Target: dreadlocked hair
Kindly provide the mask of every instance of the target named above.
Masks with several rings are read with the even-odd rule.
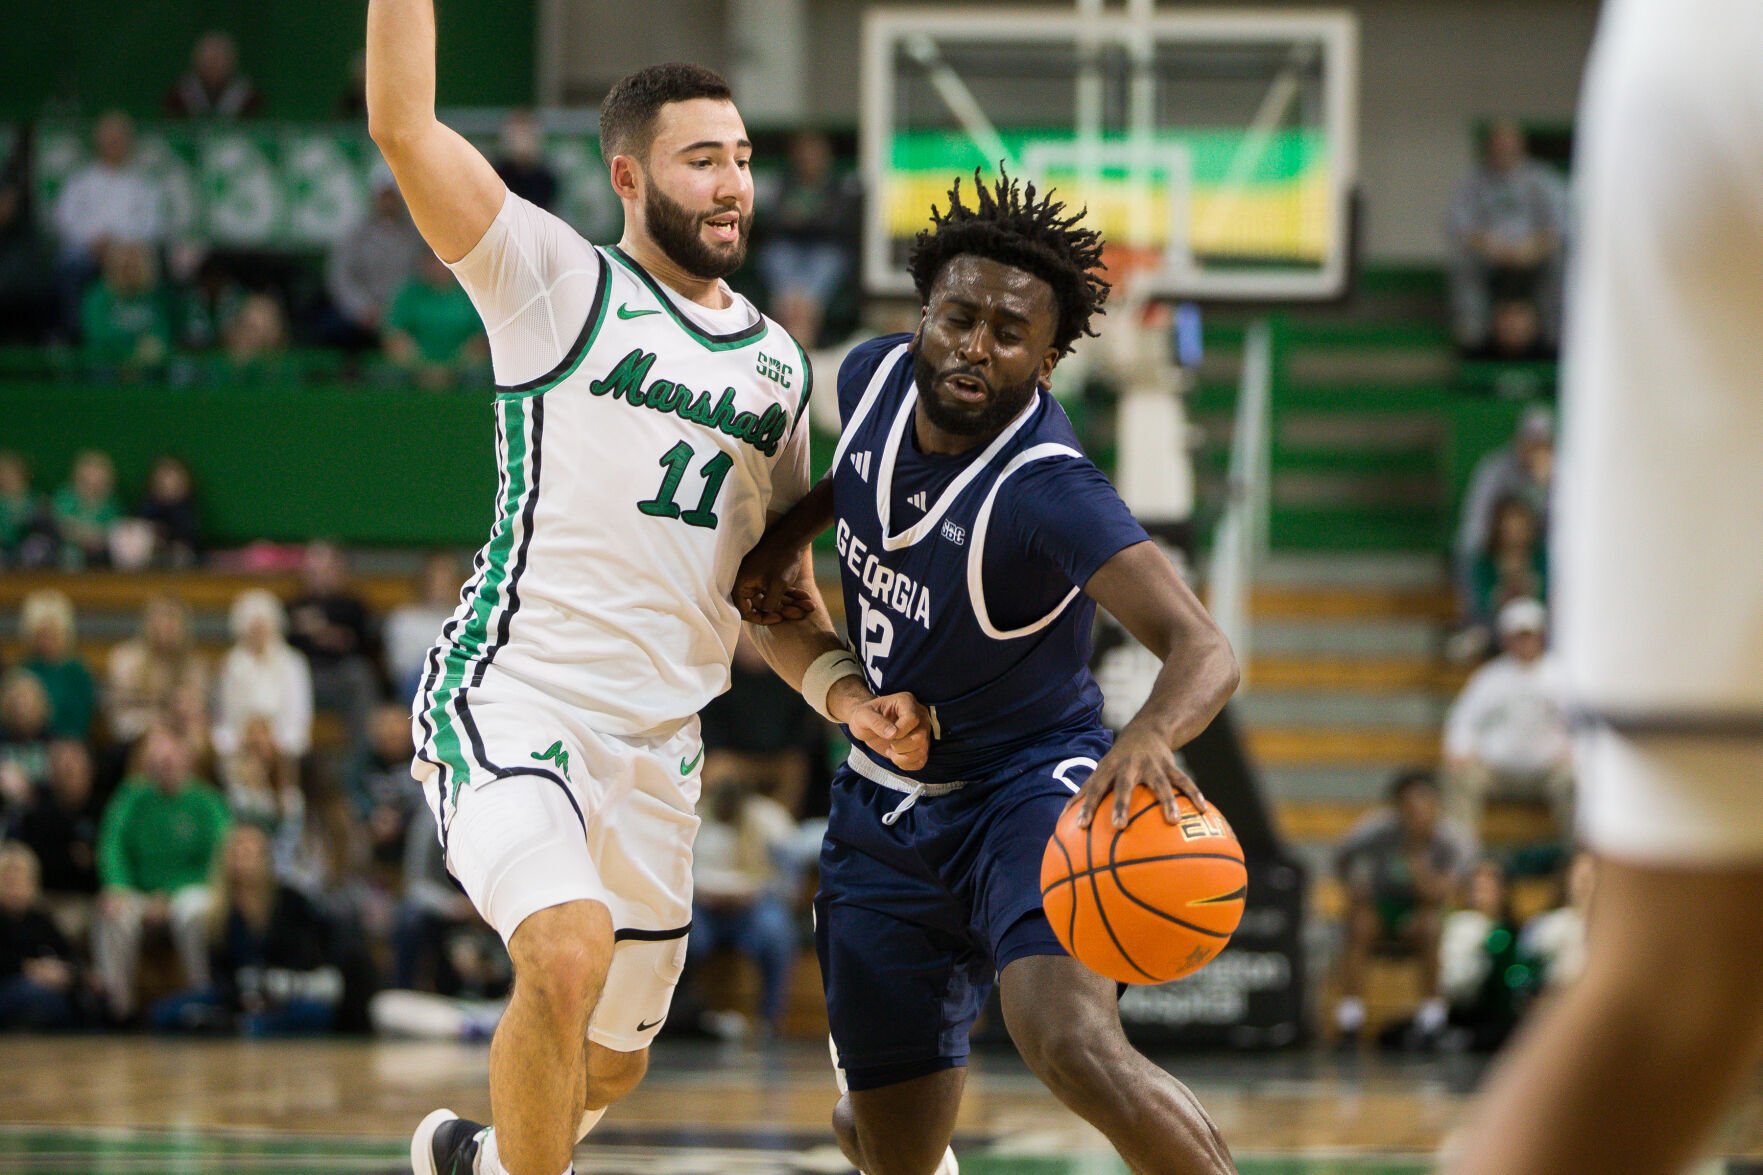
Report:
[[[1000,179],[988,188],[977,167],[974,174],[975,207],[963,205],[958,177],[950,191],[947,214],[932,205],[931,228],[918,232],[907,261],[921,304],[928,304],[932,286],[945,265],[960,255],[976,255],[1029,272],[1052,286],[1059,312],[1053,343],[1061,355],[1068,354],[1079,336],[1096,336],[1090,325],[1092,317],[1101,312],[1111,287],[1101,275],[1103,244],[1099,231],[1078,227],[1086,211],[1064,216],[1066,205],[1053,199],[1053,189],[1037,199],[1036,185],[1013,180],[1000,168]]]

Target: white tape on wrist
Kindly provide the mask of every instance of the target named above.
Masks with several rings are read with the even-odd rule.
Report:
[[[814,710],[829,721],[837,721],[828,710],[827,697],[831,687],[840,679],[853,675],[862,676],[861,663],[846,649],[836,649],[824,653],[813,662],[804,674],[801,690],[803,697]]]

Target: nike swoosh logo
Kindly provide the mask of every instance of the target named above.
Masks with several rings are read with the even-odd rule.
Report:
[[[661,313],[656,309],[633,310],[629,309],[628,304],[621,304],[617,310],[617,317],[626,320]]]
[[[663,1020],[659,1019],[652,1022],[640,1022],[636,1029],[639,1033],[647,1031],[661,1024]]]
[[[690,775],[692,771],[696,768],[701,761],[704,755],[704,748],[702,745],[697,755],[689,761],[682,758],[680,765],[680,772],[683,776]]]

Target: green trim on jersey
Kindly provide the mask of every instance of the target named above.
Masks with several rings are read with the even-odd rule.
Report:
[[[617,246],[609,246],[606,251],[648,287],[661,306],[679,327],[706,349],[717,351],[737,349],[753,344],[768,334],[768,325],[763,315],[751,326],[733,334],[717,336],[709,334],[678,311],[669,297],[651,275]]]
[[[791,432],[796,427],[809,404],[813,390],[813,370],[807,353],[800,342],[786,332],[786,336],[795,347],[800,358],[804,375],[804,383],[797,407],[791,421]]]
[[[607,308],[610,302],[611,275],[609,262],[601,255],[601,270],[594,298],[582,329],[572,347],[552,370],[545,375],[518,385],[497,388],[498,399],[523,398],[541,394],[557,386],[576,371],[590,351],[605,320]]]
[[[505,598],[516,547],[516,529],[526,507],[531,485],[529,450],[526,431],[531,393],[503,397],[498,404],[498,422],[507,450],[505,470],[506,482],[499,511],[486,551],[486,563],[464,624],[450,641],[442,662],[440,680],[431,693],[427,713],[434,731],[430,743],[453,778],[447,800],[454,802],[471,773],[449,704],[465,683],[467,672],[485,653],[491,617]]]

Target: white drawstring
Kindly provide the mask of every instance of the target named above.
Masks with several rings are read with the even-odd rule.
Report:
[[[915,782],[897,806],[891,811],[882,817],[882,821],[885,826],[893,826],[904,813],[914,807],[920,797],[926,791],[926,784],[919,782]]]

